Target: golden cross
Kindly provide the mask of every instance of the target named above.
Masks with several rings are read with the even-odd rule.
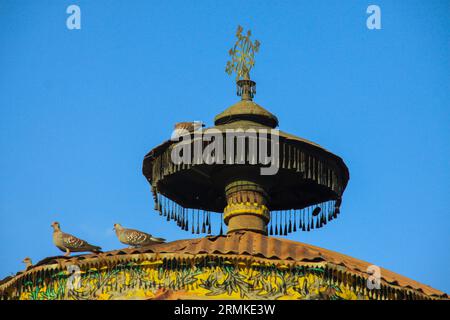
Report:
[[[236,32],[237,40],[233,48],[228,52],[231,57],[231,61],[228,61],[225,70],[230,76],[234,70],[236,74],[236,80],[250,80],[250,71],[253,67],[255,63],[254,58],[255,53],[259,51],[260,42],[256,39],[253,44],[251,40],[250,41],[251,32],[249,29],[245,35],[242,33],[243,29],[241,26],[238,26],[237,33]]]

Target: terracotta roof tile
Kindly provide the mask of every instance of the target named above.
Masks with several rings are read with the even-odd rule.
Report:
[[[91,254],[68,257],[49,257],[36,264],[33,268],[58,263],[66,263],[88,259],[94,259],[104,260],[105,256],[111,258],[118,257],[127,260],[129,256],[150,253],[166,253],[194,255],[203,254],[217,254],[256,257],[267,259],[290,261],[298,263],[322,262],[344,267],[351,272],[368,276],[367,269],[372,264],[349,256],[314,246],[281,238],[269,237],[254,232],[239,232],[230,235],[181,240],[134,249],[122,249],[96,254]],[[448,298],[445,293],[423,284],[385,269],[381,268],[381,277],[390,284],[421,291],[427,295]]]

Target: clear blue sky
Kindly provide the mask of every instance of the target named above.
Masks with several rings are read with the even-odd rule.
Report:
[[[2,1],[0,5],[0,278],[22,269],[21,260],[28,255],[35,261],[60,253],[52,244],[50,222],[60,221],[63,230],[81,237],[108,250],[122,247],[112,232],[113,223],[118,222],[173,240],[192,237],[162,219],[154,212],[149,186],[141,173],[142,157],[152,148],[169,137],[174,123],[179,121],[202,120],[210,126],[215,115],[237,101],[233,80],[224,71],[237,24],[252,29],[255,38],[262,42],[253,75],[259,86],[256,101],[279,117],[281,129],[316,142],[342,157],[350,169],[351,179],[345,193],[341,217],[317,232],[293,234],[292,239],[335,250],[384,267],[450,293],[449,137],[450,101],[450,34],[450,1],[221,1]],[[366,28],[366,9],[369,4],[378,4],[382,11],[382,30],[371,31]],[[66,7],[78,3],[82,12],[82,30],[66,29]]]

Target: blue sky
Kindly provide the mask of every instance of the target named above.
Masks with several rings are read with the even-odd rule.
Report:
[[[71,1],[0,1],[0,278],[22,269],[21,260],[28,255],[35,261],[60,253],[52,244],[50,222],[60,221],[63,230],[81,237],[108,250],[122,247],[112,232],[113,223],[118,222],[173,240],[193,237],[161,219],[154,211],[149,187],[141,172],[143,157],[151,148],[170,137],[174,122],[196,120],[212,125],[214,116],[237,101],[233,80],[224,70],[237,25],[248,27],[262,44],[252,76],[259,86],[255,101],[278,116],[281,129],[316,142],[342,157],[350,169],[351,178],[345,193],[341,217],[317,232],[292,234],[291,239],[327,248],[370,262],[450,293],[449,139],[450,1],[442,1],[150,1]],[[65,9],[71,4],[79,4],[82,14],[81,30],[67,30]],[[382,14],[382,30],[368,30],[366,9],[369,4],[379,4]]]

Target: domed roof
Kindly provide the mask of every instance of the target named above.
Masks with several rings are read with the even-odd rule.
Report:
[[[221,113],[214,118],[215,125],[224,125],[236,121],[250,121],[264,125],[269,127],[274,128],[278,126],[278,121],[277,117],[253,101],[251,100],[242,100],[231,106]]]
[[[196,259],[208,255],[219,256],[234,262],[241,261],[246,261],[250,263],[257,261],[262,264],[273,264],[280,267],[284,266],[289,268],[298,265],[322,266],[329,270],[330,276],[340,282],[346,282],[350,285],[357,278],[365,281],[371,275],[367,268],[373,264],[340,253],[307,244],[281,238],[268,237],[258,233],[248,232],[237,232],[224,236],[212,236],[201,238],[181,240],[139,248],[127,248],[101,253],[86,254],[69,257],[60,256],[47,258],[13,277],[8,277],[0,282],[0,294],[7,294],[8,288],[23,285],[21,279],[39,273],[47,277],[66,269],[68,265],[77,265],[82,269],[93,267],[99,269],[105,266],[111,268],[118,263],[150,261],[165,259]],[[412,292],[419,298],[448,299],[448,294],[380,267],[382,283],[397,290]]]

